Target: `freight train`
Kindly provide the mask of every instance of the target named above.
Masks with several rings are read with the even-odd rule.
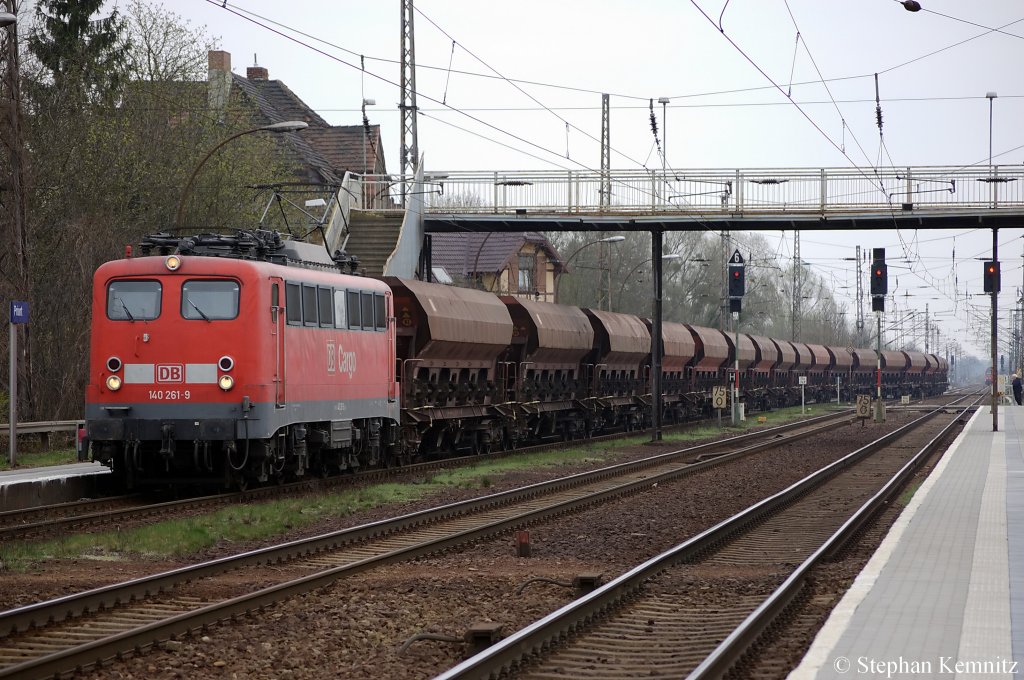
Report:
[[[554,304],[414,280],[357,276],[351,261],[314,244],[284,239],[276,232],[240,231],[233,235],[208,235],[180,238],[158,233],[142,241],[141,254],[105,263],[94,274],[86,428],[92,458],[110,467],[122,489],[154,484],[206,483],[232,487],[377,466],[395,466],[426,458],[513,448],[538,441],[582,439],[598,433],[645,428],[651,421],[651,321],[640,316]],[[839,392],[845,402],[860,393],[875,393],[878,359],[874,350],[800,343],[754,335],[733,336],[711,328],[669,322],[663,323],[663,420],[670,423],[712,414],[711,388],[728,384],[738,357],[741,397],[748,410],[765,410],[801,402],[829,401]],[[881,387],[885,397],[934,395],[948,387],[945,359],[916,351],[881,351]]]

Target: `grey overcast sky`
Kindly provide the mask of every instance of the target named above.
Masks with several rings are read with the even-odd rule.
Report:
[[[776,168],[910,166],[988,166],[990,92],[996,92],[991,131],[994,164],[1021,167],[1024,159],[1024,3],[1019,0],[922,0],[923,10],[911,14],[897,0],[518,0],[512,4],[474,0],[416,0],[415,31],[420,148],[428,171],[593,168],[600,167],[601,92],[611,94],[612,168],[661,167],[650,126],[649,101],[652,97],[668,166],[675,168]],[[382,127],[388,169],[398,171],[399,117],[400,2],[396,0],[161,0],[166,7],[207,31],[230,54],[237,73],[258,62],[334,125],[359,124],[362,98],[375,99],[367,115]],[[852,295],[854,246],[886,247],[899,310],[924,312],[926,303],[943,331],[942,341],[954,337],[976,356],[987,356],[988,299],[981,297],[981,259],[990,255],[992,232],[887,231],[847,233],[801,232],[802,258],[833,284],[838,298]],[[1002,311],[1015,306],[1024,280],[1024,228],[999,231],[1003,278]],[[792,233],[768,235],[782,256],[791,255]],[[874,116],[876,72],[884,124],[883,148]],[[671,100],[664,110],[656,101],[663,96]]]

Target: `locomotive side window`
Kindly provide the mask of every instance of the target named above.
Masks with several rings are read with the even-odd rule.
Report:
[[[374,310],[375,326],[377,330],[386,330],[386,310],[385,297],[380,294],[374,294],[373,298],[374,302]]]
[[[361,295],[363,329],[372,330],[374,327],[374,309],[373,294],[369,292],[362,292]]]
[[[302,321],[301,289],[299,284],[290,283],[286,283],[286,312],[287,323],[293,325],[300,325]]]
[[[112,320],[124,320],[131,321],[156,319],[160,313],[162,294],[162,288],[159,281],[122,280],[112,282],[108,285],[107,294],[107,317]]]
[[[334,310],[332,298],[332,289],[328,288],[317,288],[320,325],[324,327],[333,327],[334,323],[333,314]]]
[[[236,281],[190,280],[184,283],[182,287],[181,315],[184,319],[197,319],[207,321],[233,319],[238,316],[239,306],[239,285]]]
[[[304,325],[310,326],[314,326],[318,325],[317,288],[313,286],[302,284],[302,316]]]
[[[348,301],[348,312],[349,328],[354,329],[361,328],[361,316],[360,295],[359,291],[347,291]]]
[[[335,328],[347,328],[347,324],[345,298],[346,292],[343,290],[336,290],[333,292],[334,300],[334,310]]]

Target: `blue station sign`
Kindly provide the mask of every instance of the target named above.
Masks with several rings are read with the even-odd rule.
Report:
[[[26,301],[11,301],[10,306],[10,323],[15,324],[27,324],[29,321],[29,303]]]

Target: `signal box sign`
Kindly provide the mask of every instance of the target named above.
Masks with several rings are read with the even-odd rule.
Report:
[[[12,301],[10,304],[10,323],[15,324],[27,324],[29,321],[29,303],[26,301]]]

